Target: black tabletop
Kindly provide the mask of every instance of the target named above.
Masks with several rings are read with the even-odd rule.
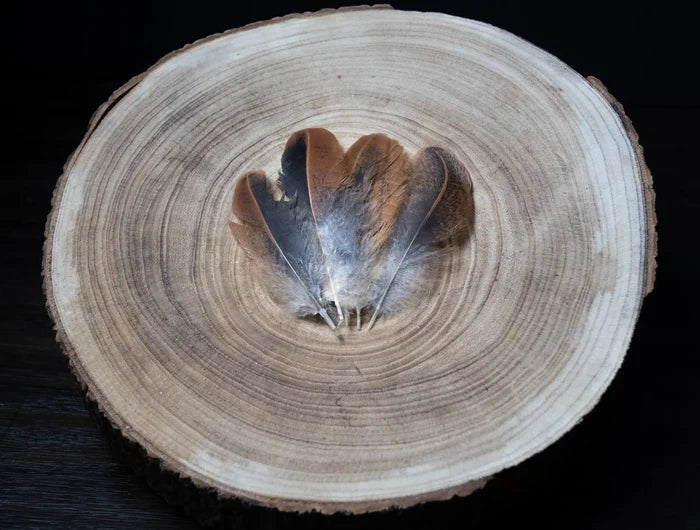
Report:
[[[483,490],[467,498],[365,517],[305,517],[255,512],[236,520],[242,528],[340,528],[437,525],[487,529],[519,525],[550,529],[700,529],[700,426],[700,364],[698,352],[697,269],[699,189],[697,38],[690,15],[671,3],[648,5],[630,2],[550,5],[502,2],[393,2],[396,8],[440,11],[494,23],[550,51],[583,74],[598,76],[624,105],[638,132],[654,179],[659,221],[659,266],[655,291],[647,297],[625,363],[597,407],[557,443],[515,468],[501,473]],[[26,2],[5,12],[4,54],[2,189],[0,287],[0,528],[194,528],[197,523],[158,497],[110,446],[85,408],[74,379],[56,343],[42,294],[41,257],[44,227],[53,188],[68,155],[78,145],[93,111],[120,85],[170,51],[206,35],[272,16],[332,6],[317,2],[252,5],[158,2],[154,3],[59,3],[49,8]]]

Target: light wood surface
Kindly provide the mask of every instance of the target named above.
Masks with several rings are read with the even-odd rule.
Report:
[[[167,468],[219,493],[282,509],[361,512],[466,494],[484,484],[488,477],[545,448],[573,426],[595,405],[622,362],[644,297],[653,284],[655,241],[652,182],[630,123],[599,81],[585,79],[554,57],[507,32],[482,23],[443,15],[376,8],[332,11],[286,17],[209,38],[172,54],[124,86],[98,111],[57,186],[47,228],[44,264],[46,298],[61,343],[88,395],[112,423]],[[476,214],[473,234],[459,254],[430,275],[430,296],[415,300],[414,308],[380,319],[370,333],[342,327],[335,335],[321,322],[291,316],[272,302],[227,228],[235,178],[253,168],[276,174],[285,140],[293,131],[311,126],[329,128],[347,146],[364,133],[381,132],[399,140],[411,153],[429,144],[444,147],[459,157],[472,174]]]

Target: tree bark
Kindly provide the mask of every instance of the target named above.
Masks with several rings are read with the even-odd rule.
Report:
[[[90,401],[117,438],[166,476],[204,494],[293,511],[365,512],[464,495],[484,485],[488,477],[544,449],[577,423],[599,400],[624,358],[644,296],[653,287],[656,247],[653,189],[636,133],[622,109],[595,77],[588,81],[549,54],[504,31],[485,24],[434,13],[400,12],[382,6],[294,15],[212,36],[171,54],[117,91],[94,115],[87,134],[59,178],[46,230],[43,283],[58,339]],[[399,314],[382,318],[369,333],[344,327],[334,334],[321,322],[293,317],[272,302],[226,228],[235,178],[253,168],[276,174],[285,139],[296,130],[311,126],[331,129],[346,146],[361,135],[379,131],[397,139],[411,152],[432,144],[447,148],[465,163],[473,178],[476,215],[473,233],[461,251],[430,276],[432,295]]]

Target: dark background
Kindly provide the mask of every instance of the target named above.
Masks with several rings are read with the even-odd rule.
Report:
[[[335,528],[436,525],[483,529],[529,526],[546,529],[700,529],[699,384],[697,290],[698,138],[698,31],[689,12],[679,3],[642,4],[634,2],[540,4],[531,2],[475,1],[471,2],[393,2],[396,8],[438,11],[486,21],[510,31],[553,53],[582,74],[598,76],[624,105],[640,135],[657,194],[659,249],[656,290],[646,299],[628,355],[620,371],[597,407],[557,443],[514,469],[501,473],[483,490],[467,498],[430,504],[403,512],[356,518],[295,517],[252,511],[239,520],[249,526]],[[85,408],[70,371],[54,339],[41,288],[41,249],[52,189],[66,159],[81,140],[92,112],[119,86],[170,51],[215,32],[289,13],[341,5],[327,2],[247,3],[241,6],[231,2],[77,3],[46,6],[29,2],[3,9],[2,124],[5,134],[2,157],[0,231],[4,250],[0,269],[0,528],[50,527],[91,528],[191,528],[196,525],[176,508],[168,505],[112,451]]]

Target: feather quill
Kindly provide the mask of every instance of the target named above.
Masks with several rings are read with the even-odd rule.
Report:
[[[302,209],[298,209],[292,201],[275,201],[267,189],[267,179],[264,173],[252,172],[240,177],[235,189],[232,210],[239,222],[228,222],[234,236],[249,254],[262,260],[269,265],[280,267],[289,271],[291,275],[292,284],[284,286],[289,291],[282,294],[289,300],[291,293],[298,293],[300,284],[304,293],[300,296],[292,296],[291,307],[299,314],[319,314],[330,327],[334,329],[336,325],[327,314],[321,292],[325,279],[325,264],[321,256],[315,232],[309,233],[309,223]]]

